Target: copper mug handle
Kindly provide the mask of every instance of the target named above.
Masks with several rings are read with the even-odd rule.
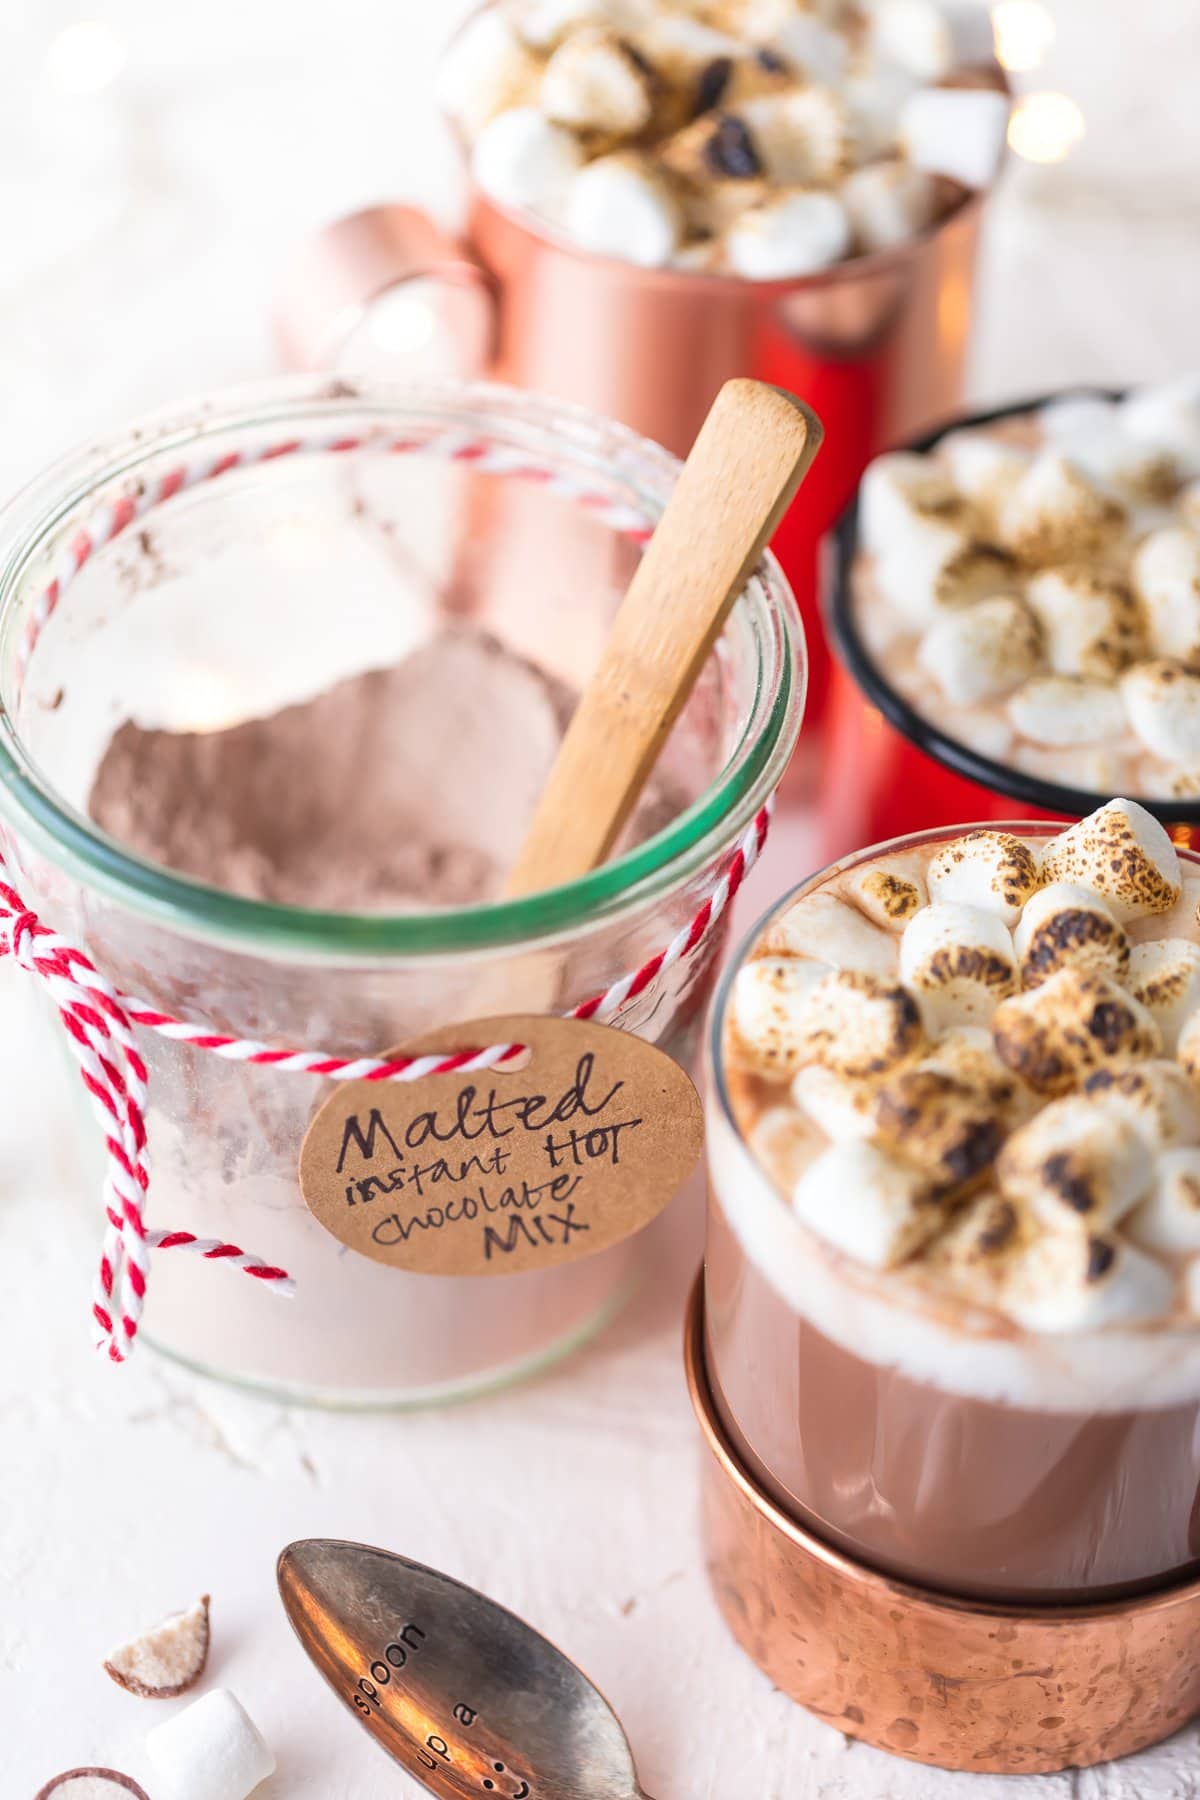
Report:
[[[496,292],[492,278],[470,250],[418,208],[387,203],[336,219],[302,245],[283,283],[275,311],[276,332],[285,360],[293,368],[312,371],[335,368],[362,327],[370,330],[379,354],[400,361],[407,355],[422,373],[428,368],[431,339],[440,329],[452,344],[456,375],[472,376],[481,373],[491,361],[496,333]]]

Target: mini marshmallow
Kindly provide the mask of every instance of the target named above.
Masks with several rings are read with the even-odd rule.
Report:
[[[881,858],[852,871],[844,878],[843,893],[876,925],[890,931],[900,931],[928,901],[924,859],[918,852]]]
[[[939,1030],[962,1024],[987,1023],[1000,1000],[1015,993],[1018,983],[1011,936],[997,912],[967,905],[932,903],[907,925],[900,943],[900,973],[902,982],[918,996],[928,1029]]]
[[[738,1060],[766,1078],[780,1081],[788,1079],[803,1058],[808,1041],[803,1004],[806,995],[824,978],[828,966],[799,957],[761,956],[743,965],[737,972],[730,994],[730,1010]]]
[[[472,161],[473,173],[481,188],[502,205],[529,210],[553,217],[560,211],[573,179],[583,165],[583,151],[572,133],[546,119],[538,107],[520,107],[502,113],[486,126],[475,143]]]
[[[1075,1230],[1061,1231],[1043,1227],[1028,1209],[1000,1194],[986,1194],[967,1208],[938,1245],[931,1269],[966,1300],[1004,1314],[1025,1330],[1047,1334],[1097,1330],[1163,1316],[1170,1310],[1173,1289],[1170,1276],[1159,1263],[1118,1238]]]
[[[874,1141],[890,1153],[920,1169],[934,1185],[939,1196],[955,1192],[971,1182],[993,1162],[1005,1139],[1001,1111],[977,1088],[964,1084],[943,1072],[926,1066],[899,1070],[882,1083],[874,1104]]]
[[[1180,866],[1182,878],[1181,889],[1174,906],[1167,912],[1129,922],[1127,928],[1132,943],[1167,937],[1179,937],[1195,939],[1200,922],[1200,877],[1187,875],[1185,871],[1195,865],[1183,862]]]
[[[1015,1076],[998,1058],[990,1030],[964,1025],[947,1032],[913,1065],[920,1070],[934,1070],[981,1094],[1011,1127],[1022,1120],[1034,1102]]]
[[[802,71],[808,81],[830,87],[840,87],[846,77],[849,61],[849,48],[845,37],[809,12],[794,13],[776,26],[771,35],[771,48],[793,67]]]
[[[957,489],[968,498],[980,514],[988,529],[994,528],[1005,499],[1027,470],[1031,459],[1027,452],[976,429],[967,429],[950,433],[939,445],[940,455]]]
[[[580,246],[596,254],[625,258],[638,266],[653,267],[668,264],[677,249],[682,231],[682,217],[670,189],[646,164],[632,157],[616,155],[597,158],[582,169],[571,184],[566,200],[564,220],[567,230]]]
[[[539,72],[538,63],[521,41],[508,15],[492,7],[472,16],[448,46],[440,62],[436,82],[436,96],[442,109],[462,126],[472,140],[500,114],[533,98]]]
[[[919,86],[916,76],[896,65],[876,61],[873,65],[859,70],[846,81],[842,89],[843,97],[849,110],[859,160],[864,163],[880,156],[894,154],[899,144],[900,119],[904,105]]]
[[[1170,1147],[1200,1143],[1200,1099],[1181,1066],[1167,1060],[1148,1060],[1131,1067],[1115,1066],[1096,1070],[1083,1082],[1083,1092],[1108,1109],[1127,1119],[1156,1152]]]
[[[790,1192],[809,1164],[820,1141],[808,1121],[791,1105],[778,1105],[769,1108],[758,1117],[750,1131],[747,1142],[752,1155],[782,1192]]]
[[[1055,882],[1036,893],[1028,902],[1014,931],[1014,947],[1019,960],[1022,985],[1027,990],[1035,988],[1066,967],[1111,978],[1147,1003],[1132,981],[1126,981],[1131,961],[1131,944],[1125,929],[1107,905],[1089,888],[1075,883]]]
[[[1184,1021],[1180,1029],[1176,1049],[1176,1055],[1180,1066],[1192,1083],[1200,1090],[1200,1010]]]
[[[961,526],[939,518],[915,516],[911,522],[906,542],[894,546],[876,565],[875,578],[882,595],[916,628],[933,625],[949,611],[972,607],[987,599],[1012,593],[1014,571],[1010,559],[992,547],[970,542]]]
[[[1122,921],[1169,912],[1181,895],[1180,859],[1165,829],[1147,810],[1131,800],[1114,799],[1042,846],[1042,871],[1047,882],[1068,881],[1092,888]]]
[[[604,0],[532,0],[517,17],[516,24],[523,42],[544,53],[553,50],[568,34],[585,27],[595,27],[608,23],[608,13]]]
[[[930,82],[938,81],[963,64],[991,62],[994,54],[993,31],[985,8],[972,6],[951,8],[934,0],[875,0],[870,13],[872,45],[877,55]]]
[[[835,1142],[870,1138],[874,1134],[878,1091],[878,1082],[843,1075],[816,1063],[800,1068],[793,1079],[790,1092],[795,1105],[827,1139]]]
[[[1070,1090],[1090,1071],[1107,1064],[1157,1056],[1161,1050],[1161,1037],[1153,1017],[1139,1002],[1107,978],[1066,967],[1033,989],[1004,1000],[996,1010],[992,1025],[997,1052],[1008,1067],[1039,1093],[1053,1096]]]
[[[1141,663],[1128,670],[1122,679],[1121,690],[1130,723],[1139,740],[1153,754],[1169,762],[1193,762],[1200,758],[1200,676],[1178,662],[1166,658]]]
[[[934,177],[897,157],[866,164],[852,172],[841,184],[841,198],[851,223],[857,248],[868,254],[907,242],[932,226],[938,211],[938,193]]]
[[[1122,423],[1131,436],[1169,454],[1182,478],[1200,475],[1200,378],[1190,376],[1157,386],[1145,388],[1129,396],[1122,406]]]
[[[1146,612],[1150,642],[1158,655],[1189,661],[1200,658],[1200,538],[1194,531],[1178,527],[1167,527],[1150,533],[1138,546],[1132,564],[1133,580]]]
[[[1054,674],[1111,679],[1146,649],[1141,614],[1131,589],[1122,581],[1085,565],[1068,564],[1037,573],[1026,586],[1026,600],[1040,623],[1048,666]]]
[[[882,1074],[924,1047],[926,1038],[917,1004],[907,989],[855,971],[832,971],[804,996],[798,1010],[799,1060],[816,1062],[845,1075],[863,1078]]]
[[[1089,483],[1080,470],[1052,447],[1039,453],[1007,496],[999,512],[998,527],[1001,541],[1023,561],[1036,565],[1084,561],[1106,549],[1125,524],[1126,514],[1121,504]]]
[[[851,152],[851,128],[846,108],[836,93],[827,88],[814,86],[761,96],[742,105],[741,112],[769,178],[780,187],[833,182],[849,167]]]
[[[568,37],[552,54],[543,73],[540,90],[541,107],[552,121],[576,130],[598,132],[622,138],[633,136],[649,122],[652,110],[649,74],[638,56],[617,35],[600,28],[586,28]]]
[[[1127,1120],[1080,1096],[1074,1095],[1051,1103],[1011,1135],[998,1156],[995,1173],[1002,1192],[1009,1198],[1026,1204],[1043,1223],[1054,1228],[1083,1223],[1090,1231],[1117,1223],[1149,1193],[1155,1177],[1155,1159],[1147,1143]]]
[[[956,708],[947,703],[938,709],[938,723],[946,735],[974,750],[983,757],[1002,763],[1010,761],[1014,748],[1014,733],[1006,717],[982,708]]]
[[[772,923],[761,940],[760,950],[784,956],[815,958],[827,967],[855,969],[887,979],[896,979],[897,949],[894,937],[869,922],[858,910],[827,892],[818,892],[801,897]]]
[[[1164,1151],[1158,1158],[1154,1184],[1149,1195],[1127,1222],[1128,1234],[1147,1249],[1171,1253],[1200,1251],[1200,1149],[1190,1146]]]
[[[1175,1052],[1182,1029],[1189,1017],[1200,1008],[1200,945],[1183,938],[1164,938],[1140,943],[1133,949],[1126,986],[1154,1016],[1159,1026],[1165,1050],[1171,1054]]]
[[[1015,741],[1009,762],[1014,767],[1056,787],[1068,787],[1089,795],[1115,792],[1123,783],[1124,759],[1113,746],[1078,746],[1049,749],[1022,739]]]
[[[1008,96],[993,89],[929,87],[915,93],[903,104],[899,124],[899,137],[913,167],[950,178],[971,190],[989,187],[997,172],[1005,144],[1009,114]]]
[[[1007,705],[1008,718],[1019,734],[1037,744],[1069,747],[1109,741],[1123,734],[1127,724],[1121,692],[1114,683],[1075,676],[1049,675],[1030,678],[1010,698]]]
[[[1169,499],[1175,484],[1175,473],[1170,457],[1128,434],[1120,406],[1100,395],[1069,395],[1042,408],[1037,416],[1044,435],[1085,474],[1099,485],[1119,488],[1132,498]]]
[[[276,1770],[275,1757],[233,1693],[219,1689],[213,1690],[148,1733],[146,1750],[163,1788],[163,1800],[243,1800]]]
[[[938,1228],[943,1219],[927,1178],[869,1143],[860,1141],[832,1144],[810,1166],[792,1192],[792,1206],[798,1217],[816,1234],[858,1262],[877,1269],[891,1268],[911,1256]]]
[[[1041,886],[1041,875],[1036,855],[1027,841],[1001,831],[975,830],[948,842],[935,852],[929,861],[927,879],[931,901],[977,907],[996,913],[1006,926],[1013,926],[1021,916],[1023,908]]]
[[[890,452],[873,460],[863,474],[858,497],[858,533],[863,546],[871,555],[881,556],[908,540],[915,523],[930,519],[945,520],[956,527],[955,548],[968,542],[962,526],[962,506],[954,484],[943,468],[929,457],[909,452]]]
[[[844,208],[833,194],[816,190],[788,193],[744,214],[727,235],[726,251],[731,271],[751,280],[774,280],[814,273],[835,264],[848,254],[852,241],[850,225]]]
[[[1005,694],[1032,675],[1041,660],[1041,633],[1035,617],[1021,600],[1012,595],[992,598],[954,612],[939,621],[922,638],[917,653],[920,664],[934,680],[942,694],[954,704],[964,706]]]

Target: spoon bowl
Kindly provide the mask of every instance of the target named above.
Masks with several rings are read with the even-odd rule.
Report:
[[[525,1622],[477,1591],[445,1575],[396,1554],[349,1542],[315,1539],[292,1543],[279,1557],[277,1577],[284,1608],[303,1647],[321,1674],[378,1744],[430,1792],[450,1800],[597,1800],[650,1800],[639,1785],[625,1733],[607,1701],[572,1661]]]

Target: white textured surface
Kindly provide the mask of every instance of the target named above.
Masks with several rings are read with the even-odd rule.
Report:
[[[622,1711],[649,1791],[662,1800],[1016,1800],[1191,1800],[1200,1793],[1195,1732],[1123,1766],[1040,1780],[945,1777],[868,1751],[793,1709],[730,1645],[704,1587],[694,1526],[694,1435],[679,1364],[679,1307],[698,1249],[682,1247],[676,1273],[576,1360],[514,1393],[437,1415],[356,1419],[283,1410],[197,1381],[145,1354],[117,1375],[89,1355],[85,1320],[92,1259],[66,1195],[78,1177],[64,1131],[68,1078],[16,973],[3,972],[0,1071],[8,1101],[0,1136],[0,1576],[0,1686],[5,1800],[28,1800],[46,1776],[73,1763],[113,1762],[150,1783],[141,1740],[163,1711],[118,1691],[98,1668],[107,1644],[209,1590],[213,1596],[212,1681],[238,1691],[280,1758],[261,1800],[376,1800],[417,1791],[358,1734],[294,1647],[274,1597],[273,1557],[289,1537],[325,1533],[387,1543],[452,1571],[530,1616],[582,1662]],[[0,72],[0,216],[14,209],[0,240],[0,481],[7,490],[55,450],[144,406],[272,367],[266,311],[282,257],[305,226],[355,204],[402,193],[445,202],[451,158],[430,134],[427,71],[432,46],[461,2],[210,0],[200,9],[143,0],[96,0],[90,7],[8,0],[21,28]],[[1060,0],[1060,41],[1052,78],[1081,98],[1094,130],[1069,172],[1016,171],[994,216],[976,389],[989,398],[1068,380],[1155,376],[1193,362],[1197,118],[1191,79],[1200,40],[1195,0],[1141,0],[1136,43],[1120,26],[1125,0]],[[130,62],[112,104],[47,111],[32,83],[56,26],[102,12],[130,45]],[[805,871],[802,836],[778,829],[742,917]],[[76,221],[30,206],[32,185],[75,198]],[[12,141],[33,106],[43,105],[37,156]],[[87,137],[96,110],[110,119],[107,137]]]

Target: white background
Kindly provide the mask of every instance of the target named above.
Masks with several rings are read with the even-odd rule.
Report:
[[[692,1256],[589,1351],[525,1389],[435,1416],[346,1418],[278,1409],[193,1380],[145,1354],[123,1374],[109,1371],[86,1348],[91,1252],[60,1200],[76,1176],[63,1071],[16,973],[0,976],[0,1725],[4,1800],[30,1800],[42,1780],[67,1765],[107,1760],[146,1778],[141,1739],[160,1712],[119,1692],[98,1669],[109,1644],[207,1589],[214,1597],[213,1679],[237,1689],[278,1751],[280,1768],[261,1800],[374,1800],[413,1791],[340,1712],[293,1645],[273,1594],[274,1554],[292,1536],[330,1534],[389,1544],[485,1587],[561,1641],[610,1695],[626,1722],[648,1790],[662,1800],[942,1800],[967,1793],[975,1800],[1185,1800],[1200,1793],[1194,1731],[1136,1763],[1044,1780],[942,1777],[859,1747],[793,1708],[731,1647],[704,1587],[694,1526],[694,1433],[678,1362],[679,1314]],[[429,65],[460,0],[95,0],[94,7],[0,0],[6,30],[0,49],[0,485],[6,493],[55,451],[144,407],[275,367],[268,311],[291,245],[321,219],[376,199],[412,196],[453,214],[453,161],[430,113]],[[1058,49],[1038,81],[1072,92],[1088,114],[1089,138],[1066,169],[1010,171],[992,218],[973,388],[987,399],[1085,378],[1115,381],[1165,374],[1196,361],[1200,9],[1190,0],[1060,0]],[[62,26],[101,13],[128,52],[119,80],[98,98],[66,97],[47,80],[47,55]],[[804,872],[802,830],[778,830],[747,911]]]

